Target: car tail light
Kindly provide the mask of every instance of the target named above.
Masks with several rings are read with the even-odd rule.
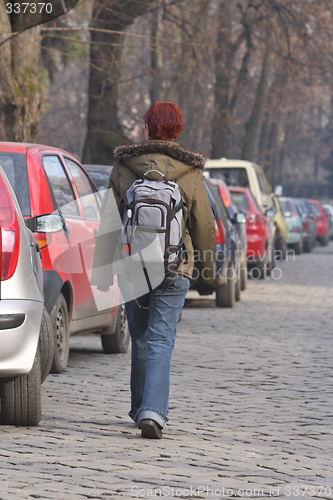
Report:
[[[0,175],[0,224],[1,236],[0,240],[1,250],[1,257],[0,261],[1,265],[1,282],[10,279],[13,275],[16,269],[18,260],[20,244],[20,231],[18,217],[14,205],[3,178]]]
[[[303,222],[303,228],[306,232],[309,228],[309,226],[307,222]]]
[[[297,227],[294,228],[290,231],[293,233],[300,233],[301,232],[301,228]]]
[[[226,208],[228,208],[231,204],[232,201],[229,192],[226,188],[223,187],[225,186],[219,186],[219,189],[220,195],[223,201]]]
[[[221,221],[217,220],[217,221],[215,220],[216,239],[216,244],[219,244],[224,245],[225,243],[225,238],[224,229],[222,224]]]

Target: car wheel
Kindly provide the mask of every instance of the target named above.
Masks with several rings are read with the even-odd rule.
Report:
[[[54,333],[52,324],[48,312],[44,306],[41,327],[40,331],[39,344],[41,363],[41,383],[43,383],[50,371],[54,355]]]
[[[282,241],[276,248],[275,262],[281,262],[286,260],[287,256],[287,245],[285,241]]]
[[[244,291],[247,287],[247,262],[243,263],[240,270],[240,274],[241,290]]]
[[[29,374],[19,376],[14,378],[2,380],[0,384],[1,410],[1,422],[6,425],[25,426],[33,426],[38,425],[41,419],[41,368],[39,348],[38,347],[35,357],[33,367]]]
[[[325,237],[319,239],[320,245],[323,246],[328,246],[329,242],[329,238],[327,233],[325,236]]]
[[[239,268],[237,274],[236,272],[235,287],[235,299],[237,302],[240,301],[241,297],[241,285],[240,274],[240,270]]]
[[[307,253],[310,253],[312,250],[311,242],[310,239],[308,239],[303,242],[303,251]]]
[[[234,269],[228,268],[226,283],[216,288],[216,307],[229,307],[231,308],[235,306],[235,282]]]
[[[284,240],[281,245],[282,259],[282,261],[286,261],[287,257],[287,250],[288,252],[287,245],[287,244]]]
[[[119,305],[117,312],[116,329],[114,333],[108,334],[109,327],[103,331],[106,333],[101,334],[101,340],[103,349],[105,354],[120,353],[126,353],[129,345],[130,337],[126,314],[125,307],[124,305]]]
[[[62,373],[66,368],[68,363],[70,342],[69,335],[69,315],[66,301],[61,292],[57,298],[56,302],[51,312],[51,320],[54,332],[54,354],[51,369],[51,373]]]
[[[267,275],[270,276],[271,276],[272,272],[275,267],[275,249],[273,243],[271,246],[271,253],[270,251],[271,257],[270,262],[267,267]]]
[[[255,264],[255,265],[251,271],[251,275],[253,279],[266,279],[267,277],[267,271],[268,267],[266,261],[264,260],[260,260],[259,262]]]
[[[294,246],[295,254],[297,255],[301,255],[303,252],[303,243],[302,239],[298,241]]]

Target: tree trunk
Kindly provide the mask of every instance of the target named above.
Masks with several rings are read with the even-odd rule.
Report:
[[[198,14],[193,21],[193,27],[190,35],[186,35],[182,28],[181,39],[181,57],[172,77],[171,82],[165,93],[165,100],[167,101],[173,98],[179,88],[179,85],[182,80],[182,76],[184,72],[184,64],[187,67],[192,58],[192,53],[193,49],[191,45],[193,42],[198,41],[198,37],[204,32],[203,28],[205,25],[208,8],[211,0],[200,0]],[[184,10],[182,13],[183,19],[185,15]]]
[[[163,91],[161,83],[163,62],[163,56],[162,52],[161,39],[163,31],[163,10],[161,0],[158,0],[152,13],[151,36],[151,76],[150,97],[151,105],[163,99]]]
[[[38,125],[41,103],[41,91],[38,84],[38,61],[40,52],[39,27],[27,30],[10,39],[12,33],[4,3],[0,1],[0,141],[33,142],[38,132]]]
[[[121,71],[121,47],[125,29],[132,24],[136,17],[144,13],[153,0],[101,0],[94,0],[91,28],[97,28],[91,34],[90,57],[90,76],[89,80],[88,129],[83,152],[83,163],[110,164],[113,160],[113,149],[120,144],[130,142],[123,132],[118,117],[118,82]],[[109,30],[111,32],[101,32],[97,29]]]
[[[269,83],[273,66],[273,56],[269,48],[267,48],[265,54],[263,62],[260,80],[256,99],[254,103],[252,114],[250,119],[246,126],[246,132],[244,141],[243,156],[243,160],[254,161],[257,152],[261,129],[265,105],[269,87]]]
[[[217,40],[217,47],[214,54],[216,75],[214,92],[215,96],[215,102],[214,115],[212,125],[212,149],[211,158],[219,158],[227,156],[229,144],[229,137],[231,126],[231,118],[229,114],[229,87],[230,73],[234,57],[231,48],[231,33],[230,29],[231,25],[230,3],[226,0],[220,2],[219,15],[219,23],[220,29]]]

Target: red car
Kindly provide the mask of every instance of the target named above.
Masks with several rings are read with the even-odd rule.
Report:
[[[129,342],[129,338],[123,306],[119,305],[119,288],[115,284],[106,295],[89,286],[89,279],[92,266],[97,231],[99,227],[101,198],[95,185],[80,163],[70,154],[59,149],[34,144],[12,143],[0,142],[0,163],[4,169],[15,192],[27,225],[33,231],[42,255],[44,286],[44,302],[52,320],[55,336],[55,351],[52,368],[53,373],[61,373],[66,368],[69,354],[69,336],[75,333],[88,332],[100,332],[104,352],[126,352]]]
[[[328,214],[325,213],[319,201],[310,199],[308,200],[311,205],[312,209],[312,213],[314,214],[316,223],[316,235],[317,239],[322,246],[327,246],[329,242],[330,237],[329,235],[329,231]]]
[[[270,273],[272,269],[274,260],[273,257],[273,240],[270,223],[266,216],[262,213],[249,188],[236,187],[228,186],[233,202],[240,211],[246,213],[247,220],[246,224],[247,242],[247,250],[246,254],[248,266],[254,268],[251,272],[252,277],[265,279],[266,275]]]

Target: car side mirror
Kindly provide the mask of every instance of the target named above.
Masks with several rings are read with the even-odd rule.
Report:
[[[268,218],[274,218],[275,214],[273,210],[271,209],[269,209],[265,211],[265,216]]]
[[[37,233],[56,233],[66,229],[65,221],[62,215],[51,213],[53,214],[48,214],[36,216],[25,220],[26,225],[32,232]]]
[[[237,212],[235,215],[234,220],[235,223],[242,224],[246,223],[246,216],[245,214],[241,212]]]

